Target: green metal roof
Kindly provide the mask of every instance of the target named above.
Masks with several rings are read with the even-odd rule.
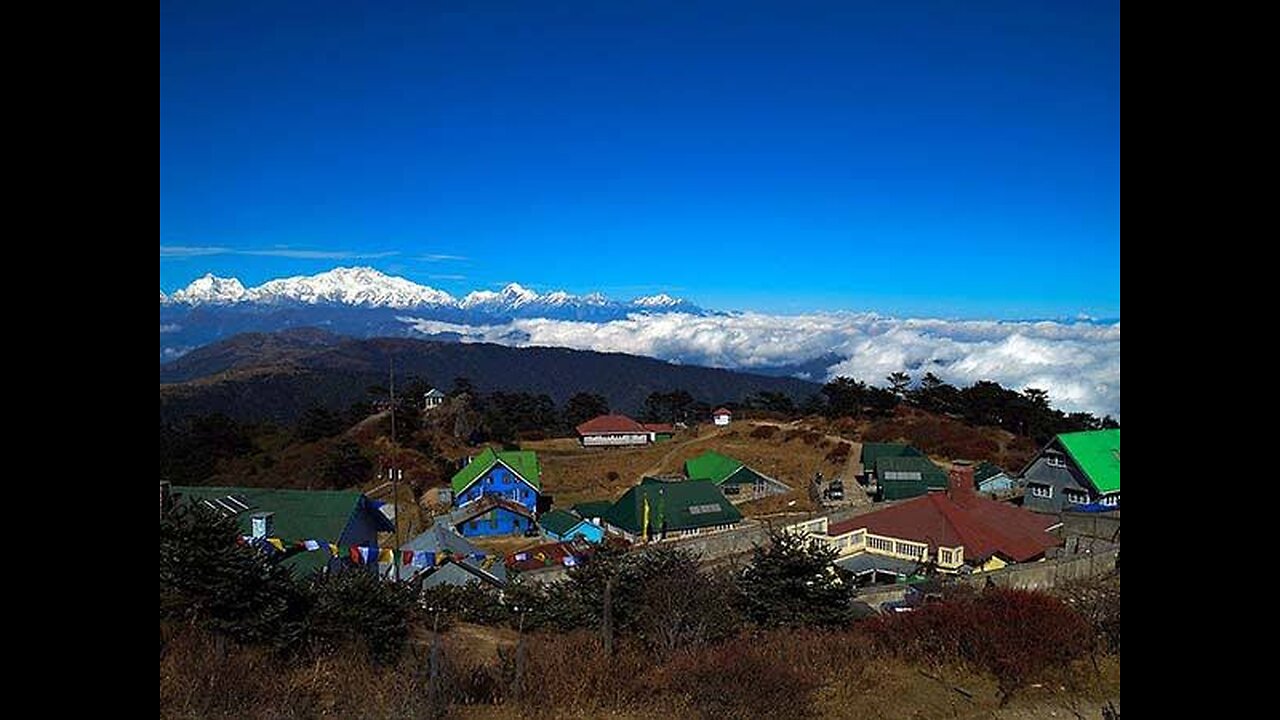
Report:
[[[634,534],[642,533],[644,499],[648,498],[650,517],[650,533],[660,532],[664,519],[668,531],[674,531],[739,522],[742,518],[741,513],[725,498],[716,485],[706,482],[668,482],[643,483],[632,487],[613,505],[604,517],[608,523]]]
[[[905,456],[883,457],[877,459],[875,466],[875,474],[879,483],[885,482],[885,474],[891,472],[920,473],[920,478],[928,487],[938,489],[946,489],[949,485],[947,473],[926,457]]]
[[[1120,429],[1112,429],[1058,434],[1057,440],[1063,446],[1100,493],[1112,493],[1120,491]]]
[[[461,493],[500,460],[536,489],[540,490],[540,467],[536,454],[532,451],[495,451],[487,446],[473,460],[454,475],[450,483],[454,493]]]
[[[538,522],[542,529],[558,535],[563,535],[577,525],[586,521],[565,511],[556,509],[543,514],[538,520]]]
[[[863,443],[861,449],[860,460],[865,470],[869,471],[875,467],[877,460],[883,457],[920,457],[924,454],[917,449],[907,444],[895,443]]]
[[[612,505],[609,501],[587,501],[573,505],[571,510],[584,518],[603,517]]]
[[[911,480],[901,480],[899,481],[881,481],[878,485],[882,500],[897,500],[911,498],[925,495],[928,491],[928,487],[923,481]]]
[[[714,451],[709,451],[685,462],[685,475],[692,480],[709,480],[718,485],[743,466],[742,462]]]
[[[363,506],[381,518],[384,531],[393,531],[394,527],[359,491],[334,491],[275,489],[217,486],[174,486],[173,490],[179,502],[195,502],[225,498],[230,495],[242,499],[249,505],[249,509],[237,514],[236,520],[242,534],[249,535],[252,531],[250,518],[253,513],[263,511],[273,512],[271,536],[279,538],[287,545],[303,540],[311,539],[338,544],[353,515]],[[301,552],[284,561],[302,573],[324,566],[331,556],[327,551]]]
[[[1005,472],[1004,470],[990,462],[983,462],[975,468],[974,476],[975,478],[975,483],[980,483],[986,480],[994,477]]]
[[[759,482],[766,482],[766,478],[762,475],[747,466],[744,465],[719,484],[723,487],[725,485],[753,485]]]

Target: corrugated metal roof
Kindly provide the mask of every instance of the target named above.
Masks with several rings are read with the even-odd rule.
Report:
[[[586,521],[581,518],[562,510],[557,509],[543,514],[538,520],[540,527],[544,530],[552,533],[556,535],[563,535],[579,524]]]
[[[461,493],[499,461],[506,465],[533,487],[540,491],[540,465],[536,454],[532,451],[495,451],[487,446],[465,466],[452,477],[451,484],[454,493]]]
[[[716,485],[705,482],[687,481],[670,483],[662,482],[642,483],[629,489],[610,509],[605,518],[608,523],[634,534],[642,533],[644,499],[648,498],[649,506],[650,533],[660,532],[665,520],[667,531],[675,531],[735,523],[742,519],[741,513],[725,498]]]
[[[643,425],[630,417],[619,414],[598,416],[577,426],[576,430],[579,435],[585,435],[615,433],[642,433],[647,432]]]
[[[1058,434],[1057,439],[1063,446],[1100,493],[1120,492],[1120,429],[1101,430]]]
[[[742,462],[714,451],[708,451],[685,462],[685,475],[692,480],[709,480],[717,484],[721,483],[744,466]]]
[[[902,480],[919,480],[925,483],[929,488],[944,489],[948,487],[948,474],[926,457],[910,456],[882,456],[877,459],[874,466],[877,479]]]

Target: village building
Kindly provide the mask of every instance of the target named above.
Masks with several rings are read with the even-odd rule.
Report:
[[[932,491],[946,490],[948,486],[948,477],[946,472],[925,456],[881,456],[876,459],[871,478],[877,489],[877,498],[881,500],[896,500],[916,497]]]
[[[973,466],[958,464],[951,472],[948,491],[932,493],[837,523],[822,517],[792,526],[791,530],[812,537],[838,552],[837,565],[854,574],[858,582],[875,582],[886,579],[903,578],[933,570],[943,573],[964,574],[997,570],[1009,564],[1040,561],[1062,541],[1052,532],[1060,527],[1059,520],[978,495],[974,487]]]
[[[1045,446],[1021,473],[1025,491],[1024,507],[1032,510],[1054,513],[1074,507],[1091,510],[1120,508],[1120,429],[1110,429],[1059,434]]]
[[[475,582],[501,588],[507,581],[506,567],[500,555],[490,554],[471,543],[443,523],[438,522],[429,529],[401,546],[399,577],[402,581],[416,583],[423,589],[444,585],[462,586]]]
[[[858,475],[859,479],[863,484],[867,484],[872,478],[876,463],[881,457],[923,457],[924,453],[907,444],[897,443],[887,443],[865,442],[862,445],[859,460],[861,469]]]
[[[454,505],[458,507],[477,501],[487,496],[500,496],[526,507],[531,512],[536,511],[538,496],[541,490],[540,480],[541,470],[536,453],[529,451],[495,451],[491,448],[485,448],[453,476],[451,483]]]
[[[225,517],[234,518],[244,536],[252,540],[263,541],[276,540],[286,556],[280,562],[299,574],[342,567],[348,563],[345,552],[350,546],[362,546],[377,549],[377,533],[394,532],[395,526],[379,509],[382,504],[357,491],[297,490],[215,486],[175,486],[166,490],[167,483],[162,483],[162,507],[166,492],[172,493],[168,505],[198,504]],[[309,541],[315,543],[317,549],[312,551],[301,550],[298,545]],[[329,550],[330,544],[343,550],[337,556]]]
[[[521,504],[499,495],[487,495],[478,500],[456,508],[446,516],[442,516],[448,525],[461,535],[467,537],[535,534],[537,526],[535,512]]]
[[[612,504],[610,501],[585,501],[573,505],[570,509],[572,513],[597,525],[603,526],[603,518]]]
[[[713,483],[689,481],[668,482],[652,478],[644,478],[641,483],[631,488],[611,506],[604,519],[607,529],[620,534],[630,541],[671,539],[729,530],[742,521],[742,515],[725,497]]]
[[[721,492],[732,499],[745,500],[788,491],[789,487],[754,470],[738,460],[714,451],[708,451],[685,462],[684,469],[686,478],[692,481],[705,481],[710,482],[720,488]]]
[[[726,426],[730,424],[732,419],[732,412],[726,408],[722,407],[715,409],[712,413],[712,421],[715,426]]]
[[[504,560],[508,571],[529,572],[552,568],[564,568],[576,566],[590,555],[593,546],[582,539],[566,542],[555,542],[538,545],[534,547],[508,554]]]
[[[429,412],[436,408],[440,407],[444,402],[446,398],[445,394],[436,388],[432,388],[423,395],[423,407],[424,411]]]
[[[543,535],[552,541],[569,541],[581,538],[591,543],[600,543],[604,538],[604,530],[602,526],[592,523],[589,519],[581,517],[563,510],[553,510],[540,516],[538,521]]]
[[[989,462],[982,462],[975,469],[975,477],[976,489],[980,492],[986,494],[998,494],[1012,491],[1016,486],[1016,482],[1012,477],[999,467]]]
[[[641,423],[625,415],[611,414],[596,417],[577,426],[576,431],[583,447],[640,446],[669,439],[674,435],[674,428],[671,424],[657,423]]]
[[[449,523],[463,536],[517,534],[533,531],[541,488],[540,480],[541,468],[536,454],[530,451],[496,451],[486,448],[453,476],[451,482],[454,510],[450,517]]]

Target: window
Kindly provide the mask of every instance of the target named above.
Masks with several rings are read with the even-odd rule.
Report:
[[[1053,490],[1052,486],[1030,484],[1029,488],[1033,497],[1049,498],[1053,498]]]
[[[1103,505],[1112,506],[1119,506],[1120,502],[1120,495],[1118,493],[1104,496],[1101,501]]]
[[[1065,459],[1061,455],[1053,454],[1049,454],[1044,458],[1047,466],[1059,468],[1063,468],[1067,467]]]
[[[1064,499],[1069,503],[1078,504],[1087,504],[1088,500],[1088,495],[1081,491],[1068,489],[1064,489],[1063,492]]]

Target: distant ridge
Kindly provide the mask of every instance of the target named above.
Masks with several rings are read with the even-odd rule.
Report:
[[[371,385],[385,385],[391,358],[402,381],[416,376],[447,390],[455,377],[467,377],[480,392],[515,391],[549,395],[559,405],[579,391],[603,394],[614,411],[638,414],[650,392],[685,389],[697,400],[713,403],[740,401],[760,391],[779,392],[799,401],[821,389],[819,385],[794,378],[772,377],[719,369],[681,365],[631,355],[542,347],[517,348],[483,343],[452,343],[402,338],[349,339],[309,328],[284,332],[242,334],[199,349],[160,367],[161,421],[217,412],[240,420],[290,422],[314,404],[338,411],[366,397]]]

